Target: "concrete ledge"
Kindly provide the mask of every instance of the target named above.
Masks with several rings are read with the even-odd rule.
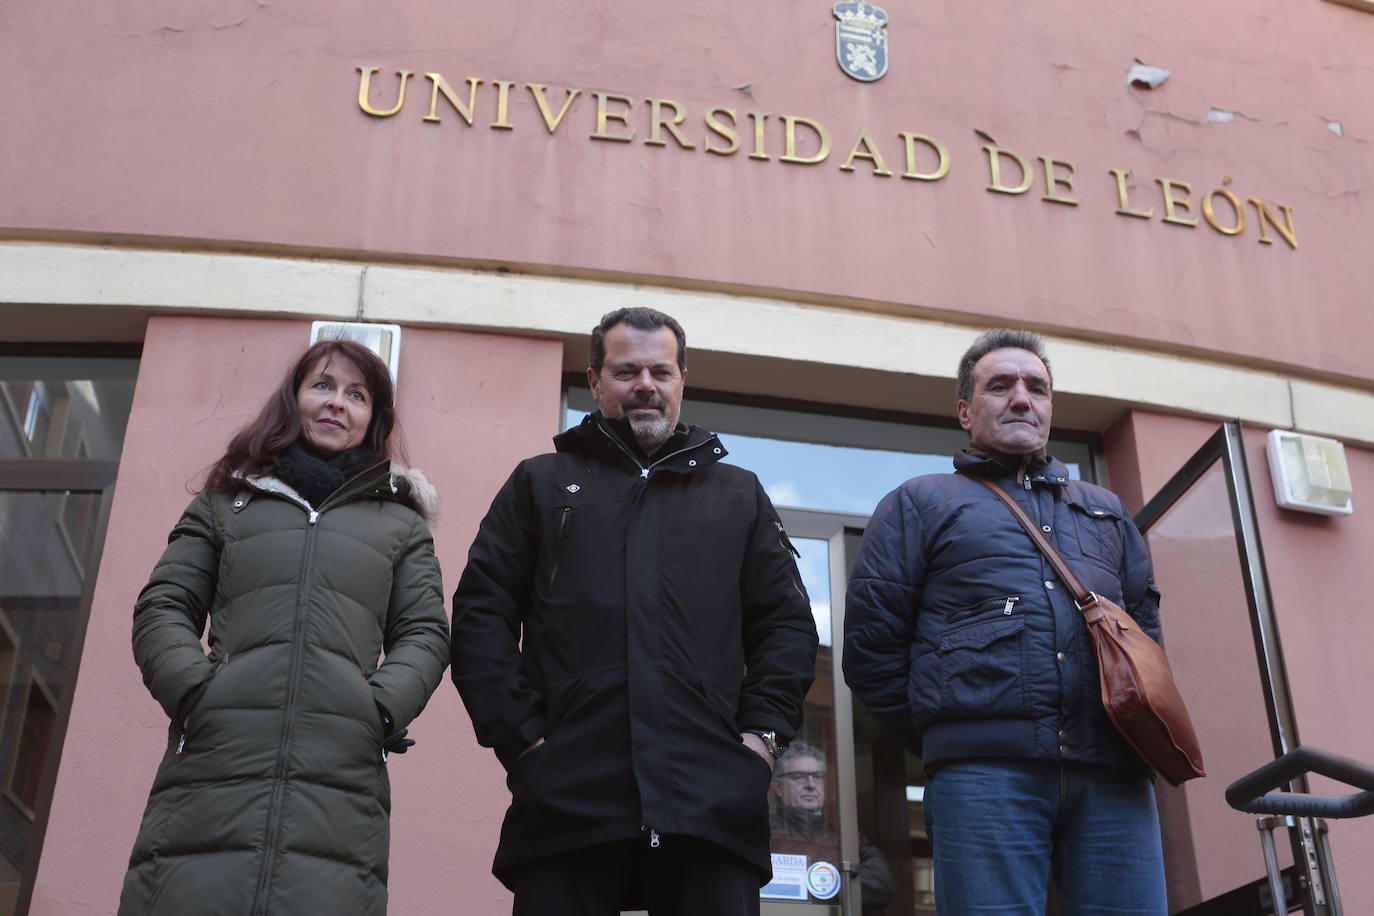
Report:
[[[321,260],[40,243],[0,242],[0,303],[7,304],[4,337],[14,339],[72,339],[71,311],[132,313],[173,312],[372,320],[563,338],[570,368],[578,368],[586,333],[605,311],[628,305],[651,305],[678,316],[690,331],[695,386],[760,393],[788,393],[835,403],[949,415],[953,400],[949,392],[957,359],[978,331],[965,325],[758,297],[508,273]],[[1130,406],[1209,417],[1241,419],[1265,428],[1293,428],[1359,443],[1374,444],[1374,393],[1272,372],[1150,351],[1046,336],[1056,375],[1057,419],[1099,430]],[[863,383],[870,376],[887,380],[883,387]],[[773,381],[748,382],[771,374]]]

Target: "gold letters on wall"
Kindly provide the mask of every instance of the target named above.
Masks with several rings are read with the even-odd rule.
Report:
[[[835,150],[845,151],[839,171],[923,182],[943,181],[952,169],[953,158],[947,146],[929,135],[902,130],[893,138],[858,129],[852,142],[833,147],[831,130],[820,122],[800,115],[745,112],[715,106],[695,120],[685,105],[667,98],[645,98],[642,105],[631,95],[576,89],[552,89],[544,84],[466,77],[454,84],[438,72],[427,72],[411,94],[422,93],[427,106],[419,120],[429,125],[458,121],[465,129],[479,124],[485,105],[490,113],[489,129],[517,130],[516,98],[532,101],[549,135],[557,134],[579,97],[593,98],[591,140],[705,151],[718,156],[733,156],[747,149],[747,158],[814,168],[829,162]],[[1292,206],[1246,197],[1255,217],[1252,223],[1241,198],[1228,189],[1230,175],[1217,187],[1199,194],[1188,181],[1167,177],[1133,181],[1131,170],[1114,168],[1104,172],[1112,177],[1117,215],[1193,229],[1204,223],[1222,237],[1242,237],[1250,226],[1258,243],[1273,246],[1275,232],[1291,250],[1298,247]],[[996,195],[1025,196],[1038,185],[1041,201],[1073,207],[1080,205],[1078,165],[1071,161],[1042,154],[1030,156],[990,142],[982,147],[986,164],[986,190]],[[407,86],[415,71],[396,70],[394,79],[377,77],[382,68],[360,66],[357,103],[361,111],[376,119],[393,118],[407,106]]]

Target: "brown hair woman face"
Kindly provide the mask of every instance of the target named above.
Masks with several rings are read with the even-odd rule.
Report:
[[[352,360],[340,353],[320,357],[304,374],[296,393],[301,429],[302,445],[318,455],[328,458],[359,445],[364,441],[373,414],[373,396],[364,377]]]

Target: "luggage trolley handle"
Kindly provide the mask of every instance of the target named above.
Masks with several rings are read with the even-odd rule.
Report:
[[[1374,768],[1314,747],[1303,745],[1270,762],[1232,783],[1226,790],[1225,797],[1231,807],[1241,812],[1302,817],[1347,818],[1366,816],[1374,812]],[[1313,794],[1269,791],[1286,785],[1294,779],[1309,773],[1329,777],[1365,791],[1343,796],[1323,796]]]
[[[1353,818],[1374,813],[1374,768],[1314,747],[1299,746],[1281,757],[1264,765],[1230,785],[1225,794],[1228,805],[1239,811],[1267,815],[1257,821],[1275,913],[1285,912],[1285,897],[1273,839],[1273,829],[1284,824],[1283,818],[1296,818],[1313,909],[1305,908],[1305,912],[1320,912],[1340,916],[1342,911],[1324,818]],[[1313,794],[1269,791],[1285,786],[1298,777],[1311,773],[1326,776],[1365,791],[1343,796],[1322,796]]]

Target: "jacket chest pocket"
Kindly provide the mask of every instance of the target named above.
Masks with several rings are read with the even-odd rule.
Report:
[[[1066,501],[1070,509],[1076,530],[1081,553],[1085,556],[1099,561],[1112,569],[1116,569],[1121,560],[1123,548],[1120,524],[1122,516],[1115,506],[1109,505]]]
[[[1003,615],[947,630],[941,639],[939,647],[942,703],[942,716],[965,709],[979,717],[1013,715],[1022,711],[1024,703],[1023,657],[1022,636],[1025,626],[1025,616],[1018,614]]]
[[[987,598],[973,605],[950,612],[947,616],[947,635],[954,629],[974,625],[975,618],[991,617],[996,620],[995,615],[1010,617],[1015,613],[1020,596],[1008,595]]]

